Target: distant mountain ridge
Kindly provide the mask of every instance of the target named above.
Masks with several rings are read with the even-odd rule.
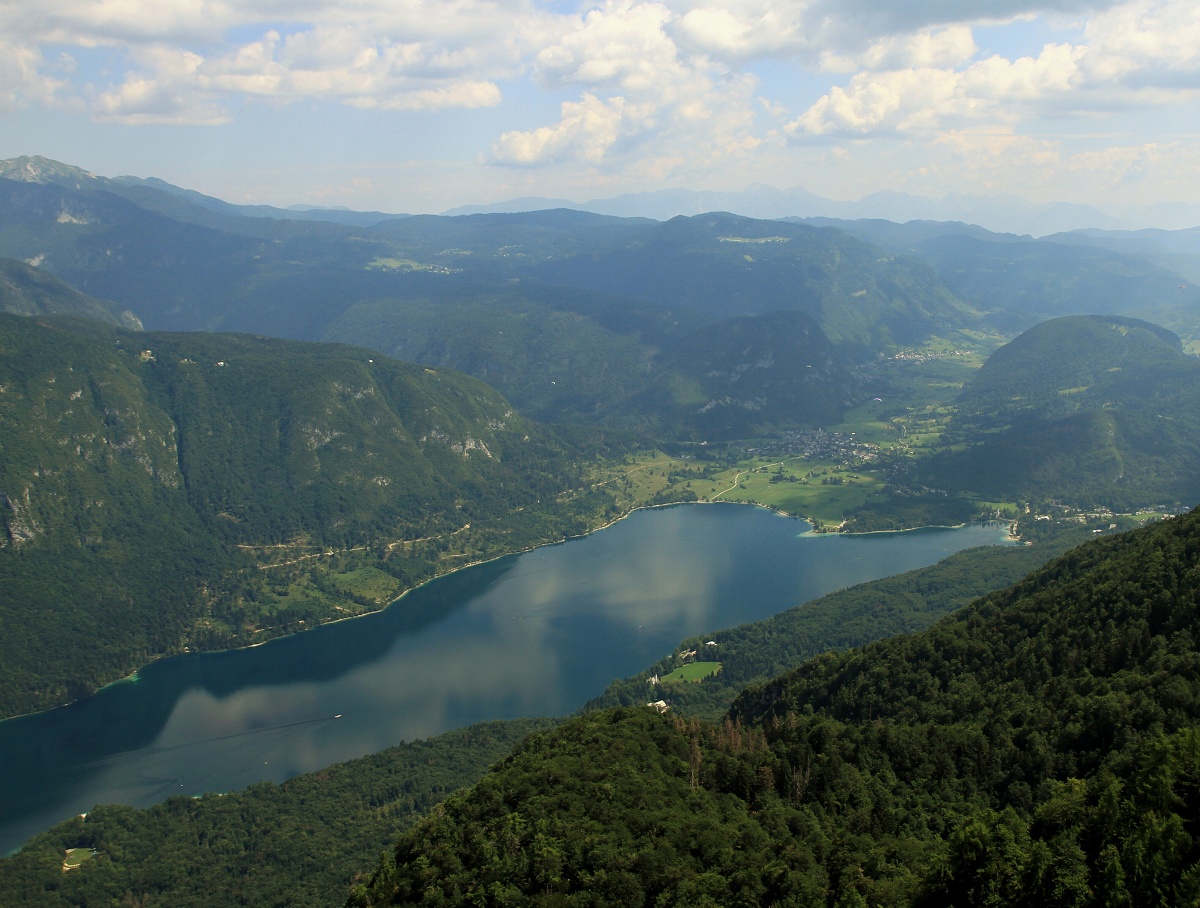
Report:
[[[1129,219],[1110,216],[1090,206],[1062,203],[1035,203],[1013,195],[983,196],[953,194],[937,199],[890,191],[876,192],[855,201],[840,201],[822,197],[803,189],[782,189],[756,184],[739,192],[725,192],[670,189],[635,193],[577,203],[561,199],[522,198],[485,205],[460,206],[443,212],[447,216],[483,213],[513,212],[562,207],[622,217],[650,217],[658,220],[721,211],[759,219],[830,217],[847,220],[870,218],[904,222],[915,220],[964,221],[994,231],[1041,235],[1085,228],[1126,229],[1141,226]],[[1200,207],[1189,216],[1180,213],[1171,226],[1187,226],[1200,221]]]
[[[27,160],[18,169],[25,180],[0,179],[0,254],[42,262],[42,267],[89,294],[122,302],[152,329],[239,331],[356,343],[428,364],[463,369],[497,384],[517,405],[544,420],[596,422],[707,437],[829,422],[855,398],[850,363],[888,348],[981,326],[981,312],[958,302],[929,267],[909,257],[890,256],[839,231],[717,214],[661,222],[565,210],[456,217],[414,216],[365,226],[252,217],[141,183],[99,182],[80,170]],[[743,361],[720,345],[733,339],[729,319],[757,318],[779,312],[803,312],[813,324],[771,340],[774,352]],[[702,360],[739,378],[737,388],[719,387],[690,369]],[[571,363],[590,363],[585,379],[558,374]],[[778,378],[796,364],[802,371],[787,390]],[[682,344],[695,356],[677,357]],[[751,361],[772,363],[746,371]]]
[[[238,217],[330,222],[353,226],[370,226],[389,219],[407,217],[403,214],[351,211],[347,209],[298,207],[284,209],[266,205],[237,205],[191,190],[179,187],[158,178],[143,178],[130,176],[102,177],[78,167],[61,163],[38,155],[32,155],[0,161],[0,179],[59,186],[78,190],[98,189],[126,197],[163,213],[186,216],[185,206],[166,203],[160,196],[171,196],[195,206],[225,215]]]
[[[955,222],[757,219],[717,211],[660,221],[562,209],[518,213],[355,220],[344,212],[312,211],[301,221],[276,208],[270,217],[153,180],[106,179],[41,158],[6,161],[0,179],[0,255],[33,263],[89,295],[117,301],[153,329],[242,331],[309,340],[337,339],[433,365],[461,369],[498,385],[517,406],[543,420],[591,422],[699,437],[763,431],[833,419],[830,401],[853,402],[853,388],[836,369],[822,388],[803,381],[781,395],[785,348],[778,345],[771,369],[742,370],[736,394],[689,372],[689,361],[746,366],[721,345],[734,339],[721,325],[780,312],[802,312],[816,322],[807,335],[795,334],[797,362],[828,340],[838,370],[936,338],[971,344],[964,332],[1012,334],[1046,318],[1089,311],[1138,317],[1164,324],[1192,345],[1200,344],[1200,290],[1169,268],[1192,255],[1191,236],[1146,232],[1060,234],[1041,241]],[[662,199],[718,205],[721,197],[664,191]],[[763,202],[780,195],[768,187],[752,187]],[[718,412],[731,417],[718,428],[711,421]],[[700,356],[679,359],[681,344]]]

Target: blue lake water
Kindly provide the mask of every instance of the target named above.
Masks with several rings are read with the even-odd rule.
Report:
[[[0,723],[0,854],[10,853],[31,835],[101,802],[148,806],[172,795],[234,790],[261,780],[277,780],[485,719],[568,714],[602,691],[611,680],[636,673],[672,650],[681,638],[763,618],[842,587],[931,564],[962,548],[1005,542],[1006,527],[981,526],[859,536],[811,535],[807,523],[760,509],[729,504],[641,510],[599,533],[466,569],[423,586],[376,615],[330,625],[251,649],[167,658],[142,669],[138,681],[116,684],[73,706]]]

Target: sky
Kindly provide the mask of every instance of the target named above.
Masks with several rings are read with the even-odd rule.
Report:
[[[535,0],[0,0],[0,159],[37,153],[106,176],[156,177],[238,203],[333,205],[392,212],[433,212],[527,195],[584,201],[665,187],[735,191],[757,183],[849,200],[886,189],[925,196],[1010,193],[1032,200],[1084,203],[1112,211],[1162,203],[1200,203],[1200,15],[1193,0],[623,0],[596,4]]]

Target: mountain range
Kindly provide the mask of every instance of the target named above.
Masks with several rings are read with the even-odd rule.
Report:
[[[1033,203],[1014,195],[985,196],[953,194],[937,199],[890,191],[876,192],[853,202],[828,199],[802,189],[778,189],[764,185],[753,185],[739,192],[725,192],[672,189],[642,192],[578,203],[563,199],[527,197],[486,205],[460,206],[443,213],[450,216],[485,213],[510,213],[551,208],[564,208],[622,217],[647,217],[661,220],[720,211],[757,219],[809,218],[880,219],[901,222],[920,220],[969,222],[994,231],[1037,236],[1086,228],[1135,229],[1145,223],[1186,228],[1200,222],[1200,209],[1136,211],[1125,217],[1115,217],[1090,206],[1062,203]]]

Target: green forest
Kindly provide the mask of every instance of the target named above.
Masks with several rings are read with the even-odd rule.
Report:
[[[0,859],[0,901],[8,908],[73,908],[130,904],[198,908],[222,905],[340,906],[354,878],[366,872],[399,831],[409,827],[452,792],[478,779],[529,734],[549,728],[554,721],[530,719],[483,723],[426,740],[411,742],[280,783],[257,783],[241,791],[196,798],[175,797],[145,811],[118,805],[100,805],[83,819],[76,818],[34,838],[15,857]],[[64,849],[82,848],[99,853],[76,873],[62,872]]]

